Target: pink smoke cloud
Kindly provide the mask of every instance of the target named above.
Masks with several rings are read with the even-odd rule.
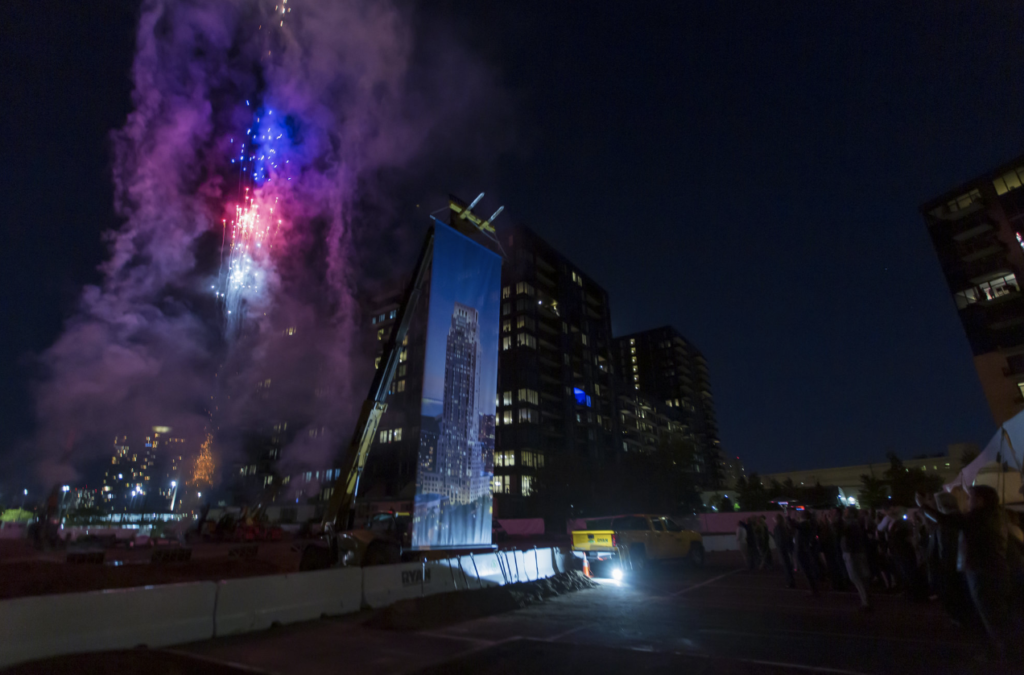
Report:
[[[417,236],[401,238],[380,173],[429,164],[425,158],[453,140],[445,127],[462,128],[470,153],[478,151],[471,131],[484,105],[501,107],[502,95],[487,69],[455,45],[440,39],[432,52],[445,72],[432,72],[417,59],[416,16],[388,2],[294,1],[277,5],[243,0],[184,2],[150,0],[142,4],[133,72],[133,110],[123,128],[113,134],[115,203],[124,225],[108,234],[109,258],[102,264],[103,283],[85,289],[59,340],[39,358],[44,373],[35,386],[39,432],[35,441],[40,477],[47,483],[72,481],[94,461],[110,456],[112,436],[156,425],[170,426],[198,444],[207,431],[215,433],[215,454],[222,469],[242,457],[245,434],[264,433],[277,421],[290,423],[295,440],[282,451],[282,471],[326,468],[348,437],[372,371],[372,357],[360,328],[359,287],[380,282],[368,277],[372,268],[393,277],[399,269],[379,265],[381,255],[404,261],[418,245]],[[283,223],[263,264],[264,282],[258,294],[245,298],[246,317],[236,335],[225,335],[222,308],[211,289],[220,283],[222,222],[243,198],[237,166],[230,163],[252,123],[257,101],[288,122],[275,178],[257,188],[264,203],[276,202]]]

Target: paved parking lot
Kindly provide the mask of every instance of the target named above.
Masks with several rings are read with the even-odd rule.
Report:
[[[801,590],[784,589],[780,572],[747,573],[733,553],[711,554],[704,569],[694,570],[682,565],[654,567],[640,578],[604,583],[598,588],[555,598],[543,604],[467,622],[415,631],[381,630],[364,625],[369,613],[274,628],[269,631],[207,641],[171,650],[202,660],[202,668],[295,675],[318,673],[393,675],[409,673],[617,673],[633,671],[648,673],[772,673],[795,672],[860,673],[1003,673],[974,659],[982,647],[981,636],[952,628],[935,604],[913,604],[900,597],[877,597],[874,613],[860,613],[855,593],[829,593],[814,599]],[[159,667],[146,671],[159,675]],[[157,662],[160,652],[150,652]]]
[[[360,616],[276,629],[260,634],[215,640],[186,647],[188,653],[277,673],[300,674],[335,671],[344,663],[344,672],[383,675],[409,673],[447,664],[436,672],[519,672],[561,664],[560,672],[620,672],[631,663],[643,670],[683,672],[791,672],[802,667],[830,672],[879,673],[994,672],[974,662],[981,649],[980,636],[953,628],[934,604],[912,604],[901,597],[877,597],[875,613],[860,614],[854,593],[828,593],[817,599],[803,591],[784,589],[780,572],[747,573],[733,553],[711,554],[704,570],[693,570],[683,565],[654,567],[642,577],[618,583],[606,581],[600,588],[556,598],[542,605],[454,625],[415,632],[382,631],[362,626]]]

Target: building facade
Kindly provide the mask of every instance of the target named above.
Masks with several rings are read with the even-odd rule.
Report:
[[[154,426],[147,433],[118,435],[114,440],[111,461],[106,468],[96,505],[113,512],[161,512],[170,509],[182,468],[183,458],[186,454],[186,439],[174,434],[169,426]]]
[[[682,432],[695,446],[699,487],[704,490],[714,490],[722,485],[724,467],[718,434],[717,421],[706,358],[674,328],[666,326],[616,338],[612,351],[617,369],[625,386],[662,402],[668,410],[674,412],[682,426]]]
[[[613,462],[621,447],[615,392],[616,378],[611,357],[612,337],[608,294],[601,286],[526,226],[515,226],[502,233],[501,242],[507,256],[503,268],[497,407],[494,434],[494,511],[497,517],[510,518],[539,515],[530,499],[537,471],[554,457],[568,453],[597,464]]]
[[[1024,409],[1024,296],[1021,292],[1020,280],[1024,274],[1024,187],[1024,161],[1022,157],[964,184],[924,204],[921,210],[959,316],[972,350],[976,369],[995,422],[1001,424]]]

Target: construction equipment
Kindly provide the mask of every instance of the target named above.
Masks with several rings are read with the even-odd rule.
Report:
[[[408,546],[404,535],[412,529],[392,513],[372,515],[365,529],[353,529],[356,499],[362,474],[381,419],[387,409],[387,399],[413,315],[424,293],[433,258],[435,223],[445,225],[431,214],[432,222],[421,250],[410,282],[397,312],[395,327],[387,341],[367,398],[362,406],[351,441],[342,458],[339,474],[322,520],[322,541],[303,549],[300,570],[317,569],[333,566],[358,566],[399,562],[403,548]],[[453,196],[449,196],[450,227],[467,236],[482,234],[499,246],[492,223],[504,209],[500,207],[489,219],[482,219],[471,211],[485,196],[482,192],[468,205]]]

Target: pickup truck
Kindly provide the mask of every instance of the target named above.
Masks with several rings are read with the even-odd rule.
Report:
[[[578,558],[585,558],[589,563],[612,564],[613,577],[631,571],[638,572],[644,570],[650,561],[673,560],[685,559],[697,568],[704,564],[704,550],[701,534],[683,528],[668,517],[657,515],[623,515],[604,518],[587,519],[587,529],[572,531],[572,551]]]

